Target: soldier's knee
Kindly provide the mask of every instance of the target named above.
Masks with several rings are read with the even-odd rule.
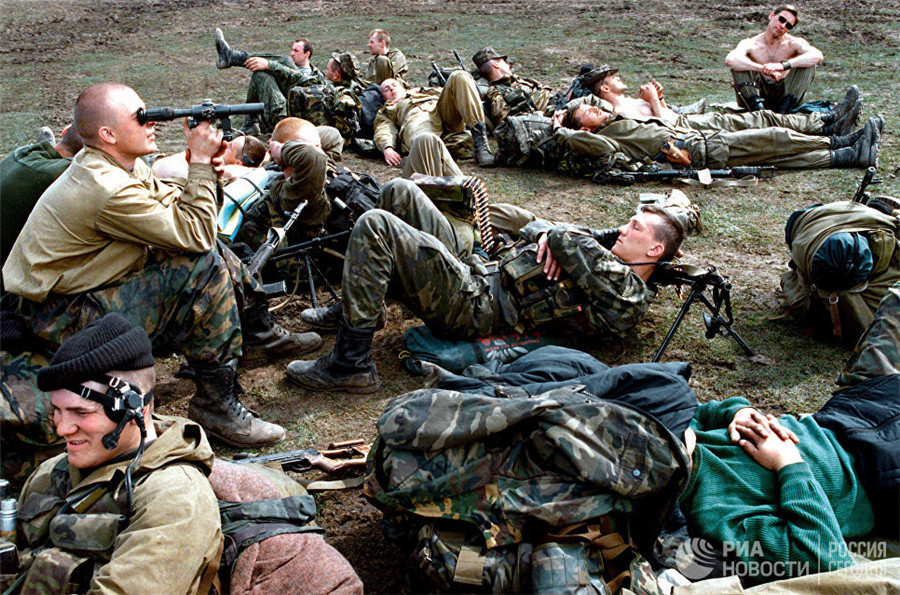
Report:
[[[362,214],[357,220],[353,228],[352,235],[355,236],[359,235],[374,236],[378,235],[390,225],[390,220],[396,217],[385,210],[379,209],[373,209]]]
[[[471,82],[475,82],[471,75],[467,72],[463,70],[456,70],[451,73],[446,82],[445,87],[456,84],[466,84],[471,81]]]
[[[410,153],[417,149],[421,149],[427,147],[436,147],[444,143],[443,142],[440,137],[432,132],[422,132],[415,137],[412,141],[410,149]]]
[[[394,211],[395,207],[400,203],[405,203],[409,202],[409,197],[417,186],[414,182],[401,178],[395,178],[389,182],[383,187],[377,203],[376,208],[388,211]]]

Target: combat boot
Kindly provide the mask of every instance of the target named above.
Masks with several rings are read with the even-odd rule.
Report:
[[[370,358],[372,341],[376,329],[359,329],[351,327],[344,317],[340,319],[334,349],[328,354],[313,361],[295,360],[287,366],[287,379],[308,390],[343,392],[354,394],[371,394],[378,390],[380,383],[375,365]]]
[[[867,132],[866,125],[873,121],[873,125],[877,128],[879,134],[883,134],[883,118],[879,117],[874,118],[870,118],[864,126],[849,134],[842,136],[831,136],[831,149],[834,150],[852,146]]]
[[[481,167],[493,167],[495,161],[494,156],[491,152],[488,140],[486,123],[482,122],[478,122],[475,126],[468,128],[472,136],[474,145],[474,159],[477,165]]]
[[[863,133],[854,145],[831,151],[831,168],[857,168],[878,167],[878,157],[882,135],[876,122],[877,118],[873,118],[867,122]]]
[[[194,365],[196,391],[189,404],[188,417],[203,427],[207,434],[231,446],[240,447],[262,446],[279,442],[284,439],[285,431],[281,426],[261,420],[239,400],[239,394],[243,392],[237,379],[235,359],[215,368],[206,368]]]
[[[261,134],[261,129],[259,125],[258,118],[256,114],[248,115],[250,114],[244,116],[244,121],[240,129],[241,133],[247,136],[253,136],[259,138]]]
[[[321,332],[332,332],[337,330],[342,316],[342,303],[340,299],[328,306],[315,308],[310,308],[303,310],[300,314],[301,319],[313,328]],[[380,314],[376,322],[375,331],[380,330],[384,328],[386,313],[386,308],[384,305]]]
[[[217,55],[217,59],[216,64],[218,69],[225,69],[234,66],[243,66],[249,56],[248,52],[233,50],[225,40],[224,35],[221,29],[217,28],[215,32],[215,44]]]
[[[245,318],[242,322],[243,354],[240,362],[245,365],[257,363],[270,359],[299,356],[317,349],[322,346],[322,338],[315,332],[297,333],[290,333],[275,321],[263,303],[246,309]]]
[[[852,110],[859,100],[859,91],[857,86],[853,85],[847,89],[844,96],[841,101],[834,105],[829,111],[822,114],[822,119],[824,124],[829,125],[839,120],[843,119],[846,114]]]

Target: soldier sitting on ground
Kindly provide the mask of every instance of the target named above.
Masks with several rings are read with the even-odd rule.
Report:
[[[223,150],[221,133],[204,121],[194,128],[183,127],[190,155],[189,174],[183,188],[160,181],[140,158],[157,150],[152,120],[142,124],[137,116],[146,106],[132,88],[116,83],[101,83],[85,89],[76,100],[74,120],[85,146],[66,171],[42,196],[14,245],[2,272],[5,289],[12,294],[3,304],[23,316],[35,334],[53,348],[93,320],[117,311],[148,332],[158,354],[183,353],[192,369],[196,388],[187,415],[216,437],[237,447],[280,442],[285,430],[256,417],[240,402],[236,367],[239,356],[245,362],[318,349],[322,339],[314,333],[289,333],[271,318],[263,289],[229,249],[217,244],[216,168]]]
[[[333,351],[315,361],[294,361],[287,367],[288,378],[304,388],[364,394],[376,391],[379,384],[376,368],[370,357],[372,342],[385,297],[391,288],[428,326],[448,339],[466,340],[504,332],[551,328],[555,332],[619,336],[635,326],[644,317],[653,294],[646,284],[657,263],[673,259],[685,234],[681,223],[664,209],[646,205],[623,227],[601,231],[538,220],[520,229],[521,241],[500,256],[500,268],[489,268],[483,257],[469,254],[453,227],[418,186],[408,180],[396,179],[383,188],[387,203],[407,203],[408,222],[380,208],[364,213],[351,232],[344,263],[341,309],[330,308],[333,317],[339,317],[337,337]]]
[[[18,526],[19,544],[24,545],[21,592],[60,592],[60,585],[67,585],[71,592],[143,592],[150,585],[164,593],[207,593],[219,564],[223,540],[217,502],[207,478],[213,467],[213,453],[201,427],[182,418],[158,416],[153,413],[154,359],[148,333],[112,312],[69,337],[55,353],[49,365],[38,372],[38,387],[50,393],[55,430],[66,442],[66,452],[43,463],[28,480],[21,494]]]
[[[365,87],[365,81],[360,79],[360,68],[357,60],[352,54],[333,52],[324,73],[328,82],[323,85],[312,85],[295,87],[291,89],[289,97],[289,114],[309,121],[318,126],[332,126],[338,130],[345,139],[351,139],[359,135],[361,129],[360,118],[361,105],[360,97]]]
[[[423,89],[419,91],[407,91],[400,82],[389,78],[380,85],[386,104],[381,107],[375,121],[374,142],[388,164],[402,167],[402,176],[408,178],[413,173],[438,176],[457,176],[462,174],[447,147],[464,145],[470,134],[474,142],[474,155],[476,163],[483,167],[493,166],[494,158],[489,149],[484,112],[474,80],[467,72],[454,71],[442,89]],[[403,164],[401,153],[409,153],[408,159]]]
[[[731,69],[738,103],[752,111],[767,109],[783,114],[790,113],[803,102],[805,94],[815,75],[815,68],[824,58],[822,52],[813,46],[806,39],[788,33],[799,23],[799,13],[796,7],[786,4],[777,7],[770,13],[766,30],[760,34],[742,40],[725,58],[725,64]]]
[[[385,80],[390,79],[396,80],[405,87],[409,86],[403,77],[409,73],[405,56],[399,49],[391,47],[391,37],[387,32],[381,29],[375,29],[370,32],[367,48],[372,57],[367,64],[366,71],[366,79],[371,84],[381,85]]]
[[[312,44],[306,39],[297,39],[293,44],[290,57],[275,54],[255,53],[233,50],[225,40],[223,32],[217,28],[215,34],[215,43],[217,55],[217,68],[222,69],[238,66],[252,71],[246,102],[250,103],[263,102],[266,108],[260,123],[256,115],[246,115],[241,129],[244,134],[258,136],[262,132],[270,132],[278,121],[288,116],[288,97],[292,87],[325,84],[325,76],[309,62],[313,52]]]
[[[283,172],[270,185],[262,200],[256,202],[247,211],[244,222],[234,241],[243,242],[256,249],[266,240],[269,229],[285,224],[284,216],[298,207],[302,203],[307,203],[287,234],[289,243],[303,242],[317,235],[331,212],[331,202],[325,191],[328,171],[335,171],[343,145],[343,139],[335,128],[324,126],[317,127],[304,119],[289,117],[280,121],[276,126],[269,141],[269,153]]]

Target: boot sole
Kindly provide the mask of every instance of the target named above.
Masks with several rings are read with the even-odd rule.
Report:
[[[361,387],[326,387],[313,383],[308,382],[303,379],[295,377],[288,373],[287,377],[290,382],[298,386],[307,390],[334,393],[346,393],[356,395],[366,395],[375,393],[380,389],[381,385],[380,378],[375,385]]]
[[[233,447],[240,448],[248,448],[260,446],[266,446],[276,444],[284,441],[285,436],[275,440],[266,442],[240,443],[227,438],[204,428],[204,431],[208,437],[214,438],[216,440]]]
[[[239,357],[239,364],[246,365],[258,364],[286,359],[298,359],[298,356],[305,355],[319,350],[324,343],[320,340],[316,345],[290,352],[281,351],[277,351],[277,347],[252,347],[253,353],[243,355]]]

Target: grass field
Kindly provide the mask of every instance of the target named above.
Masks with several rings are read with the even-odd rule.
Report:
[[[431,59],[446,67],[454,63],[450,49],[458,49],[466,60],[485,44],[509,54],[516,72],[565,89],[583,62],[616,64],[633,90],[652,77],[663,83],[670,104],[688,103],[705,96],[711,104],[734,100],[724,56],[739,40],[763,29],[771,5],[741,0],[730,3],[611,0],[557,2],[528,0],[494,2],[385,0],[381,1],[130,1],[112,2],[3,0],[0,42],[0,156],[32,140],[39,125],[49,124],[58,132],[69,120],[75,97],[86,85],[111,79],[132,85],[150,107],[185,107],[210,97],[216,102],[242,102],[249,75],[244,69],[216,70],[213,43],[214,27],[221,27],[234,48],[287,53],[294,37],[309,37],[317,50],[312,61],[322,69],[331,49],[352,50],[363,60],[369,29],[386,28],[410,61],[412,82],[425,83]],[[851,346],[809,339],[790,320],[771,320],[779,311],[777,283],[789,257],[783,239],[784,222],[792,211],[815,203],[848,199],[854,191],[862,170],[785,171],[753,188],[684,190],[701,209],[705,230],[687,240],[685,261],[702,266],[713,265],[730,278],[737,330],[762,357],[745,358],[730,339],[705,340],[699,308],[690,312],[664,358],[693,363],[692,386],[701,400],[741,395],[769,410],[794,413],[814,410],[828,398]],[[793,32],[807,38],[827,56],[806,98],[837,100],[851,83],[859,86],[864,100],[863,118],[880,114],[886,121],[877,193],[900,196],[900,145],[896,132],[900,123],[900,6],[896,2],[815,0],[801,3],[801,22]],[[398,363],[403,329],[418,324],[407,309],[391,303],[387,328],[376,337],[375,355],[385,387],[371,398],[313,395],[286,383],[280,365],[246,371],[242,377],[252,404],[266,419],[279,420],[289,429],[289,441],[278,448],[318,445],[351,437],[374,438],[374,422],[388,398],[420,386]],[[639,192],[666,192],[668,186],[608,187],[554,174],[508,169],[480,170],[466,161],[462,169],[486,180],[492,200],[520,204],[544,217],[605,227],[622,222],[635,208]],[[350,559],[372,592],[398,590],[404,571],[402,556],[378,535],[378,514],[355,493],[320,496],[321,520],[332,542]],[[650,361],[681,304],[671,288],[660,293],[645,322],[625,340],[601,342],[589,350],[610,364]],[[166,375],[158,397],[164,412],[183,412],[192,386]],[[381,162],[345,153],[345,165],[386,182],[398,173]],[[181,150],[184,138],[175,124],[162,124],[156,133],[163,151]],[[283,323],[294,327],[302,301],[278,312]],[[176,358],[161,362],[168,371],[177,366]]]

